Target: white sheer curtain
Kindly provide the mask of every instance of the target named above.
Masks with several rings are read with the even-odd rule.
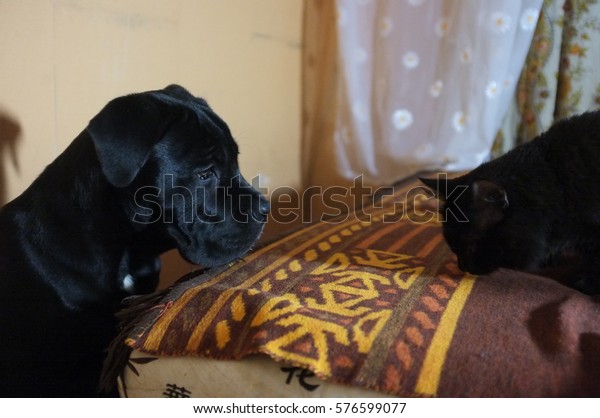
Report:
[[[336,96],[333,144],[338,174],[347,180],[362,175],[367,182],[375,184],[388,183],[422,169],[463,170],[473,168],[488,158],[493,141],[505,115],[534,32],[542,0],[337,0],[338,71],[339,83]]]

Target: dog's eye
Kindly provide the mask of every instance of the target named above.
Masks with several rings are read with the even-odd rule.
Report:
[[[207,169],[209,170],[204,170],[197,173],[196,172],[197,177],[201,180],[206,180],[215,175],[214,171],[211,169]]]

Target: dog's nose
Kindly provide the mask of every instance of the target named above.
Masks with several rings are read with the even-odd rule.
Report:
[[[270,205],[268,200],[265,196],[261,195],[259,197],[258,212],[255,217],[256,217],[256,219],[262,222],[266,221],[270,208]]]

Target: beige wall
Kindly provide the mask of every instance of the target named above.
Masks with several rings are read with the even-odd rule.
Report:
[[[298,186],[300,182],[300,78],[302,0],[0,0],[0,200],[10,200],[23,191],[48,163],[57,156],[110,98],[132,92],[161,88],[171,83],[180,83],[197,95],[205,97],[211,105],[228,123],[240,146],[242,171],[248,179],[259,173],[265,176],[269,189],[282,185]]]
[[[17,123],[21,131],[16,147],[19,171],[4,154],[3,166],[6,173],[6,191],[9,198],[15,197],[37,176],[44,166],[56,157],[109,99],[126,93],[159,88],[174,82],[180,83],[196,94],[204,97],[229,124],[240,145],[242,170],[249,176],[263,172],[271,181],[271,186],[297,184],[299,180],[301,0],[44,0],[0,0],[0,113]]]

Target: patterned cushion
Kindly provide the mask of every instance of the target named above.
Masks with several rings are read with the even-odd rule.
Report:
[[[505,270],[477,278],[461,272],[444,241],[432,205],[414,179],[397,187],[395,194],[359,213],[306,227],[252,253],[244,261],[206,274],[194,275],[174,286],[157,306],[149,310],[128,335],[126,344],[140,353],[163,357],[186,356],[233,360],[261,352],[277,360],[313,371],[320,379],[401,396],[563,396],[600,394],[600,306],[598,301],[567,288],[547,278]]]

